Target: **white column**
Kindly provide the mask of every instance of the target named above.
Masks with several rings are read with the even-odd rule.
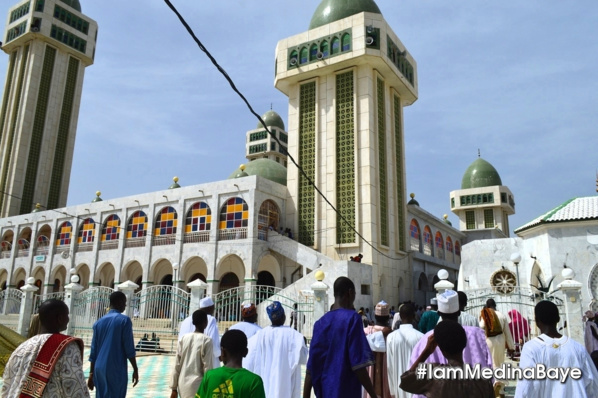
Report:
[[[21,335],[26,337],[28,333],[34,302],[34,293],[38,291],[38,287],[34,285],[35,281],[34,277],[30,277],[26,280],[27,284],[20,288],[24,292],[24,296],[21,303],[17,333],[21,334]]]
[[[566,331],[567,335],[571,338],[582,344],[584,343],[584,327],[582,319],[583,318],[581,296],[582,283],[573,280],[575,273],[571,268],[565,268],[561,274],[565,280],[557,286],[557,290],[561,290],[564,294],[565,298],[564,307],[567,326]]]
[[[74,313],[75,301],[78,295],[85,288],[79,284],[79,277],[76,275],[72,275],[69,284],[64,286],[65,294],[65,303],[69,309],[70,319],[66,332],[67,335],[72,335],[76,326],[74,321],[75,319]]]
[[[320,270],[316,272],[315,276],[316,278],[316,282],[310,286],[314,293],[314,314],[313,321],[314,323],[322,317],[328,310],[328,296],[327,291],[329,290],[329,286],[323,282],[325,276],[324,272]]]
[[[439,277],[440,281],[435,284],[434,287],[437,290],[438,294],[441,294],[447,290],[453,290],[454,288],[454,284],[448,281],[448,277],[449,275],[448,271],[442,269],[438,271],[437,276]]]
[[[208,284],[204,282],[199,279],[197,279],[187,284],[187,287],[191,289],[191,296],[189,306],[189,316],[191,316],[195,311],[199,309],[200,301],[204,296],[207,288]]]
[[[139,285],[129,280],[118,285],[117,284],[118,291],[122,291],[126,297],[126,306],[124,314],[133,319],[133,308],[131,305],[134,293],[135,290],[139,288]]]

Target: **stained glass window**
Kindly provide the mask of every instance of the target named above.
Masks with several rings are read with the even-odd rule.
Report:
[[[104,241],[118,240],[119,236],[120,226],[120,220],[118,216],[113,214],[108,217],[104,224],[102,231],[102,235],[101,240]]]
[[[155,236],[170,235],[176,233],[177,225],[177,212],[173,207],[169,206],[162,209],[158,215],[156,219],[154,233]]]
[[[207,203],[203,202],[198,202],[191,207],[187,213],[185,227],[185,233],[190,233],[202,231],[209,231],[211,228],[211,210]]]
[[[437,232],[435,238],[435,246],[440,249],[443,249],[444,247],[444,243],[442,235],[440,232]]]
[[[329,45],[327,41],[325,39],[321,44],[320,46],[320,50],[325,58],[326,57],[329,55]]]
[[[446,250],[449,252],[453,253],[453,245],[451,237],[449,235],[446,240]]]
[[[317,44],[313,44],[310,48],[310,61],[312,60],[316,60],[317,58],[318,48]]]
[[[50,241],[48,237],[44,235],[41,235],[37,237],[37,247],[44,247],[49,246]]]
[[[226,229],[247,227],[249,216],[248,206],[242,198],[237,197],[231,198],[221,207],[219,222],[219,229]]]
[[[300,51],[300,63],[303,64],[308,62],[308,49],[305,47],[303,47]]]
[[[351,36],[347,33],[342,36],[342,52],[347,51],[351,49]]]
[[[340,39],[336,37],[332,39],[331,52],[333,54],[335,54],[339,53],[340,49]]]
[[[432,244],[431,231],[429,227],[425,226],[423,235],[424,241],[424,254],[431,255],[432,255]]]
[[[134,238],[138,238],[145,237],[147,233],[147,224],[148,220],[146,214],[142,211],[138,211],[133,214],[127,226],[127,239]]]
[[[410,226],[411,248],[412,250],[421,251],[421,246],[420,248],[421,241],[420,228],[418,222],[414,219],[411,220]]]
[[[455,244],[455,254],[456,256],[460,256],[460,249],[461,247],[459,241],[456,241]]]
[[[71,244],[72,225],[71,223],[67,221],[68,222],[64,222],[58,230],[58,237],[56,240],[56,246],[69,245]]]
[[[78,243],[90,243],[94,241],[95,233],[95,223],[93,219],[87,218],[80,227],[78,235]]]
[[[29,241],[27,239],[21,238],[18,240],[19,249],[28,249],[29,247]]]

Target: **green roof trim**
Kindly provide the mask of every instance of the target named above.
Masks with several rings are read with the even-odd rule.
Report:
[[[68,5],[74,9],[80,12],[82,12],[81,7],[79,0],[60,0],[64,3]]]
[[[539,217],[533,220],[514,230],[515,233],[521,232],[536,226],[547,223],[567,222],[573,220],[551,220],[549,219],[559,211],[564,208],[578,198],[574,197],[574,198],[570,199]]]
[[[241,178],[247,176],[257,175],[275,182],[286,186],[287,182],[287,169],[281,164],[273,160],[265,158],[261,158],[249,162],[244,165],[246,167],[242,171],[240,167],[233,171],[227,179]]]
[[[345,18],[363,12],[368,12],[378,14],[382,14],[374,0],[322,0],[315,11],[310,22],[309,29],[313,29]]]
[[[502,186],[502,182],[500,176],[495,168],[487,161],[481,158],[477,158],[467,169],[464,174],[462,180],[461,189],[478,188],[492,186]]]

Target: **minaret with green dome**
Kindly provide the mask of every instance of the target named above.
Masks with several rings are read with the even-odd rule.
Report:
[[[515,204],[514,197],[509,188],[503,185],[499,172],[488,162],[479,156],[467,169],[462,177],[461,189],[450,192],[451,209],[459,218],[459,229],[468,234],[468,240],[503,238],[510,237],[508,216],[515,213]]]
[[[295,167],[288,167],[287,182],[290,198],[287,202],[287,221],[300,242],[317,250],[334,259],[346,259],[359,253],[364,255],[363,262],[373,265],[373,299],[394,300],[398,277],[409,280],[411,273],[406,256],[406,226],[404,141],[403,136],[403,108],[416,101],[418,94],[416,62],[385,20],[379,7],[373,0],[323,0],[315,11],[306,32],[279,41],[276,50],[276,67],[275,86],[289,97],[288,131],[289,135],[289,152],[305,171],[307,177]],[[312,180],[341,214],[336,214],[308,181]],[[357,230],[366,242],[353,229]]]
[[[268,128],[278,139],[279,143],[271,136],[268,133],[260,121],[254,130],[249,130],[246,134],[246,157],[250,162],[259,159],[269,159],[281,164],[287,168],[287,149],[288,137],[283,120],[277,112],[269,110],[261,117]]]
[[[8,55],[8,67],[0,111],[0,191],[9,194],[0,196],[0,217],[30,213],[37,202],[47,210],[66,206],[85,68],[93,63],[94,59],[98,27],[96,22],[82,13],[79,0],[31,0],[19,2],[9,9],[2,50]]]

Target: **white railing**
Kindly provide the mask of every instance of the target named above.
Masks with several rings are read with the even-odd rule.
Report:
[[[242,228],[220,229],[218,232],[218,239],[221,240],[229,240],[246,239],[247,237],[247,227],[242,227]]]
[[[176,239],[176,235],[174,234],[168,234],[170,235],[153,236],[152,239],[152,245],[154,246],[171,245],[175,244]]]
[[[118,240],[113,240],[100,242],[99,246],[99,250],[106,250],[117,249],[118,245]]]
[[[10,258],[11,256],[11,252],[9,251],[4,251],[0,252],[0,258],[6,259],[4,258]]]
[[[64,291],[60,292],[47,293],[43,295],[36,295],[35,297],[33,309],[33,313],[37,313],[40,305],[45,301],[51,299],[55,299],[59,300],[64,301],[65,293]]]
[[[145,237],[141,237],[139,238],[130,238],[125,240],[125,248],[129,248],[144,247],[145,245],[146,238]]]
[[[35,248],[35,255],[47,255],[49,252],[49,246],[45,245],[46,246],[39,246]]]
[[[20,249],[18,250],[17,251],[17,256],[15,257],[28,257],[29,253],[29,249]]]
[[[77,252],[88,252],[93,250],[93,242],[87,242],[85,243],[81,243],[77,245]]]
[[[210,231],[201,231],[199,232],[194,232],[185,234],[183,242],[186,243],[192,243],[207,242],[211,239],[209,239],[210,235]]]
[[[21,302],[24,296],[24,294],[21,290],[13,288],[8,288],[0,292],[0,309],[4,315],[15,314],[19,314],[20,310]]]

